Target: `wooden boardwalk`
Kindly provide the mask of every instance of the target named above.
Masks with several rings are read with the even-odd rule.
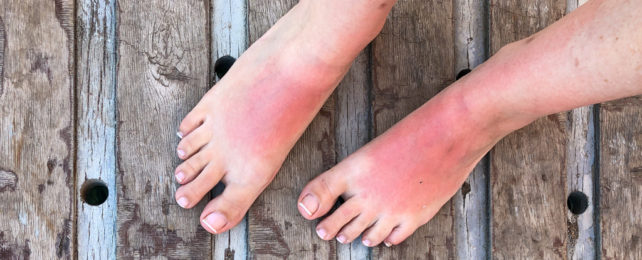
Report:
[[[243,223],[225,234],[212,236],[200,227],[198,217],[206,201],[187,211],[174,202],[175,183],[172,172],[179,161],[174,152],[179,139],[174,135],[179,122],[216,80],[214,62],[225,54],[237,57],[295,4],[296,0],[155,0],[133,1],[99,0],[1,0],[0,5],[0,259],[360,259],[642,259],[642,129],[642,97],[635,97],[548,116],[502,140],[481,162],[456,196],[426,225],[400,246],[367,248],[357,242],[347,245],[319,240],[314,231],[315,222],[306,221],[297,213],[296,198],[307,181],[340,161],[456,80],[460,71],[474,68],[504,45],[537,32],[579,6],[578,0],[398,0],[381,34],[360,54],[350,71],[288,157],[276,179],[255,202]]]

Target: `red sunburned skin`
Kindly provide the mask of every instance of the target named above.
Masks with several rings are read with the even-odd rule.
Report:
[[[310,220],[325,215],[332,207],[338,196],[342,196],[347,200],[342,206],[319,223],[316,230],[322,239],[340,238],[345,243],[351,242],[363,232],[363,243],[370,247],[383,243],[387,245],[398,244],[433,217],[439,209],[461,186],[468,174],[496,140],[482,135],[466,114],[466,107],[456,105],[462,104],[451,91],[445,94],[438,96],[411,114],[392,128],[307,185],[301,193],[299,208],[302,215]],[[303,199],[310,194],[321,202],[319,206],[312,205],[309,198]]]

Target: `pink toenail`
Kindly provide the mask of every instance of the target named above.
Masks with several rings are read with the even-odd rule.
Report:
[[[319,203],[317,199],[311,194],[307,194],[301,201],[298,205],[309,215],[307,216],[311,216],[317,211]]]
[[[327,233],[324,229],[319,229],[316,231],[318,236],[322,239],[326,239]]]
[[[222,230],[222,229],[227,223],[226,217],[217,212],[214,212],[210,214],[204,219],[201,221],[214,233],[218,233],[217,229],[218,230]]]
[[[369,240],[363,240],[362,242],[364,246],[370,247],[372,246],[372,242]]]
[[[183,135],[180,131],[175,134],[181,139],[183,138]]]
[[[391,247],[392,245],[390,242],[386,241],[384,241],[385,246],[387,247]]]
[[[182,197],[178,199],[177,202],[182,208],[186,208],[189,204],[189,202],[187,198],[183,197]]]
[[[177,150],[177,153],[180,158],[183,158],[185,156],[185,152],[182,150]]]
[[[346,237],[344,235],[340,235],[336,238],[337,240],[337,241],[343,244],[345,244],[347,241]]]
[[[178,182],[182,182],[185,178],[185,174],[181,171],[179,172],[175,175],[175,176]]]

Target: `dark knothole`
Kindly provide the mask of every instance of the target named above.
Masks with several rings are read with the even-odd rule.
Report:
[[[467,68],[462,70],[456,75],[456,80],[458,80],[466,75],[471,72],[471,70]]]
[[[570,193],[567,200],[567,204],[568,208],[573,214],[578,215],[579,215],[585,212],[588,207],[588,198],[583,192],[577,191],[573,191],[575,192]]]
[[[108,197],[109,193],[108,187],[103,181],[95,179],[92,179],[85,181],[81,188],[81,197],[84,202],[90,205],[96,206],[100,205],[105,202]]]
[[[234,63],[236,59],[228,55],[226,55],[221,57],[215,62],[214,69],[218,77],[221,78],[225,75],[232,66]]]

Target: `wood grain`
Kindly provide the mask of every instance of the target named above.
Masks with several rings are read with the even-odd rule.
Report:
[[[216,74],[213,68],[217,59],[223,56],[228,55],[237,58],[244,52],[247,47],[247,8],[245,0],[240,1],[236,0],[212,0],[211,29],[211,52],[210,69],[211,79],[216,79]],[[215,236],[215,243],[213,249],[213,255],[214,259],[247,259],[247,217],[234,228],[224,233]],[[222,193],[222,188],[219,193],[212,196]],[[218,186],[216,191],[219,191]]]
[[[324,259],[335,258],[335,241],[326,242],[318,238],[315,232],[316,221],[308,221],[299,215],[296,201],[301,190],[308,181],[336,163],[334,136],[334,97],[331,96],[301,138],[293,148],[275,179],[256,201],[250,210],[248,217],[250,259]],[[250,42],[254,42],[297,2],[292,0],[280,0],[276,1],[248,1],[248,21]]]
[[[381,34],[376,38],[372,45],[373,51],[372,63],[373,91],[372,95],[373,125],[375,135],[379,135],[454,81],[455,77],[455,65],[454,34],[452,1],[437,1],[410,0],[398,2],[391,12]],[[407,240],[400,245],[389,248],[381,246],[373,249],[372,257],[376,259],[415,259],[422,258],[449,259],[455,257],[454,219],[454,206],[449,201],[430,222],[419,229]]]
[[[0,164],[0,259],[75,259],[75,235],[73,223],[75,223],[74,120],[73,110],[74,76],[74,32],[73,1],[0,1],[0,53],[0,63],[2,67],[0,77]]]
[[[116,197],[116,81],[115,24],[115,1],[97,1],[85,0],[76,2],[77,40],[77,126],[77,159],[76,198],[82,198],[83,185],[96,180],[103,181],[107,186],[109,192],[107,200],[103,204],[96,206],[89,205],[81,199],[77,199],[77,211],[78,259],[116,259],[116,236],[115,229],[117,212]]]
[[[342,160],[355,151],[367,143],[371,137],[371,106],[370,95],[372,83],[371,84],[370,65],[371,50],[368,46],[355,60],[347,74],[337,88],[336,93],[335,131],[336,135],[336,152],[338,161]],[[349,245],[338,244],[337,255],[339,260],[348,259],[369,259],[369,249],[363,245],[360,238],[355,240]]]
[[[537,258],[542,259],[566,259],[567,240],[566,195],[566,174],[568,123],[567,115],[562,113],[543,118],[526,127],[511,134],[498,143],[491,153],[492,239],[492,248],[493,258],[506,259]],[[566,0],[540,0],[527,2],[511,0],[492,0],[490,8],[490,37],[491,53],[495,53],[506,44],[526,37],[544,28],[564,15],[566,8]]]
[[[601,243],[601,254],[604,259],[642,259],[642,245],[640,240],[642,233],[642,183],[642,96],[638,96],[606,103],[601,105],[599,110],[600,134],[599,142],[601,149],[599,158],[599,164]]]
[[[462,187],[453,198],[453,202],[455,209],[455,228],[458,259],[485,259],[489,257],[490,242],[489,225],[490,221],[489,198],[489,167],[488,155],[478,163]],[[488,5],[486,1],[466,0],[454,0],[455,56],[456,60],[455,73],[459,75],[460,71],[467,69],[473,69],[488,58],[488,20]]]
[[[118,34],[117,103],[118,115],[117,142],[118,175],[117,180],[118,196],[117,253],[119,258],[184,258],[199,259],[210,258],[212,253],[211,236],[199,225],[199,216],[208,198],[204,198],[197,206],[189,210],[181,209],[173,199],[177,186],[172,173],[179,162],[175,151],[178,140],[175,134],[180,121],[193,107],[208,89],[210,40],[209,33],[209,1],[195,1],[149,0],[145,1],[117,1],[118,19]]]

